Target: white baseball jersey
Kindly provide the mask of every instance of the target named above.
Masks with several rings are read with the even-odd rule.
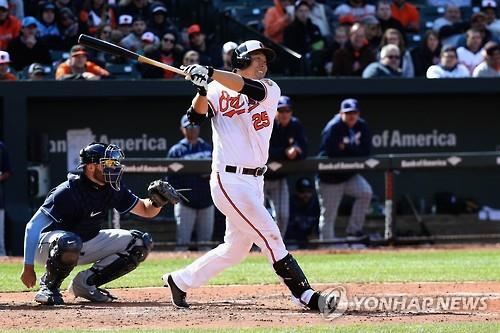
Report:
[[[212,171],[223,171],[226,165],[254,168],[261,167],[266,164],[268,157],[269,144],[278,102],[281,92],[279,86],[273,81],[269,79],[261,79],[266,91],[265,99],[259,102],[248,98],[248,96],[229,89],[215,81],[210,83],[207,94],[209,104],[214,113],[212,120],[213,138],[213,154]]]

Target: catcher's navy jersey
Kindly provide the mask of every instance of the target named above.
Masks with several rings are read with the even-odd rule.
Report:
[[[43,231],[63,230],[73,232],[81,237],[82,241],[86,241],[96,236],[101,228],[101,222],[107,215],[108,210],[114,208],[121,214],[125,214],[135,207],[138,201],[138,197],[126,188],[125,184],[121,184],[120,191],[115,191],[108,185],[101,186],[91,181],[84,175],[79,176],[75,175],[68,175],[68,180],[51,190],[41,208],[42,212],[51,218],[53,223]]]

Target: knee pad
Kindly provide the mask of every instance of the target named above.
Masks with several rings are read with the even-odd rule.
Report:
[[[83,244],[81,238],[77,235],[71,232],[66,232],[52,242],[49,247],[49,260],[62,265],[76,266]]]
[[[130,230],[131,234],[134,238],[128,246],[127,250],[135,259],[136,257],[137,262],[141,262],[145,260],[148,254],[150,253],[154,246],[153,239],[149,233],[142,232],[138,230]],[[138,239],[142,241],[142,245],[136,245]]]

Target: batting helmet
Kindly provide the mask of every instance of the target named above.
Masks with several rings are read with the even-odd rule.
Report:
[[[119,191],[120,189],[120,183],[124,170],[123,166],[121,163],[125,156],[121,149],[117,146],[113,144],[109,144],[94,142],[80,150],[80,163],[78,168],[82,168],[85,164],[99,164],[103,166],[103,173],[105,182],[109,184],[114,190]]]
[[[265,54],[268,62],[270,62],[274,60],[276,56],[275,52],[271,49],[264,46],[260,41],[254,40],[249,40],[239,45],[234,51],[231,59],[232,67],[236,69],[243,69],[249,66],[251,62],[251,58],[250,55],[252,52],[259,51]]]

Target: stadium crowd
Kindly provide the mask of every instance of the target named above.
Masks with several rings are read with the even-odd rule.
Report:
[[[261,33],[273,42],[283,45],[302,55],[304,60],[304,65],[287,64],[286,73],[322,76],[395,77],[494,77],[500,74],[500,20],[497,16],[498,6],[496,0],[420,0],[416,2],[401,0],[373,0],[315,1],[270,0],[262,16]],[[127,59],[83,48],[76,43],[81,32],[120,45],[135,52],[174,66],[199,62],[219,68],[228,68],[231,51],[237,46],[234,42],[220,43],[216,36],[208,36],[196,21],[187,26],[179,26],[171,1],[129,0],[56,0],[42,1],[0,0],[0,80],[31,79],[82,79],[119,78],[123,73],[125,78],[177,78],[173,73],[131,62]]]

